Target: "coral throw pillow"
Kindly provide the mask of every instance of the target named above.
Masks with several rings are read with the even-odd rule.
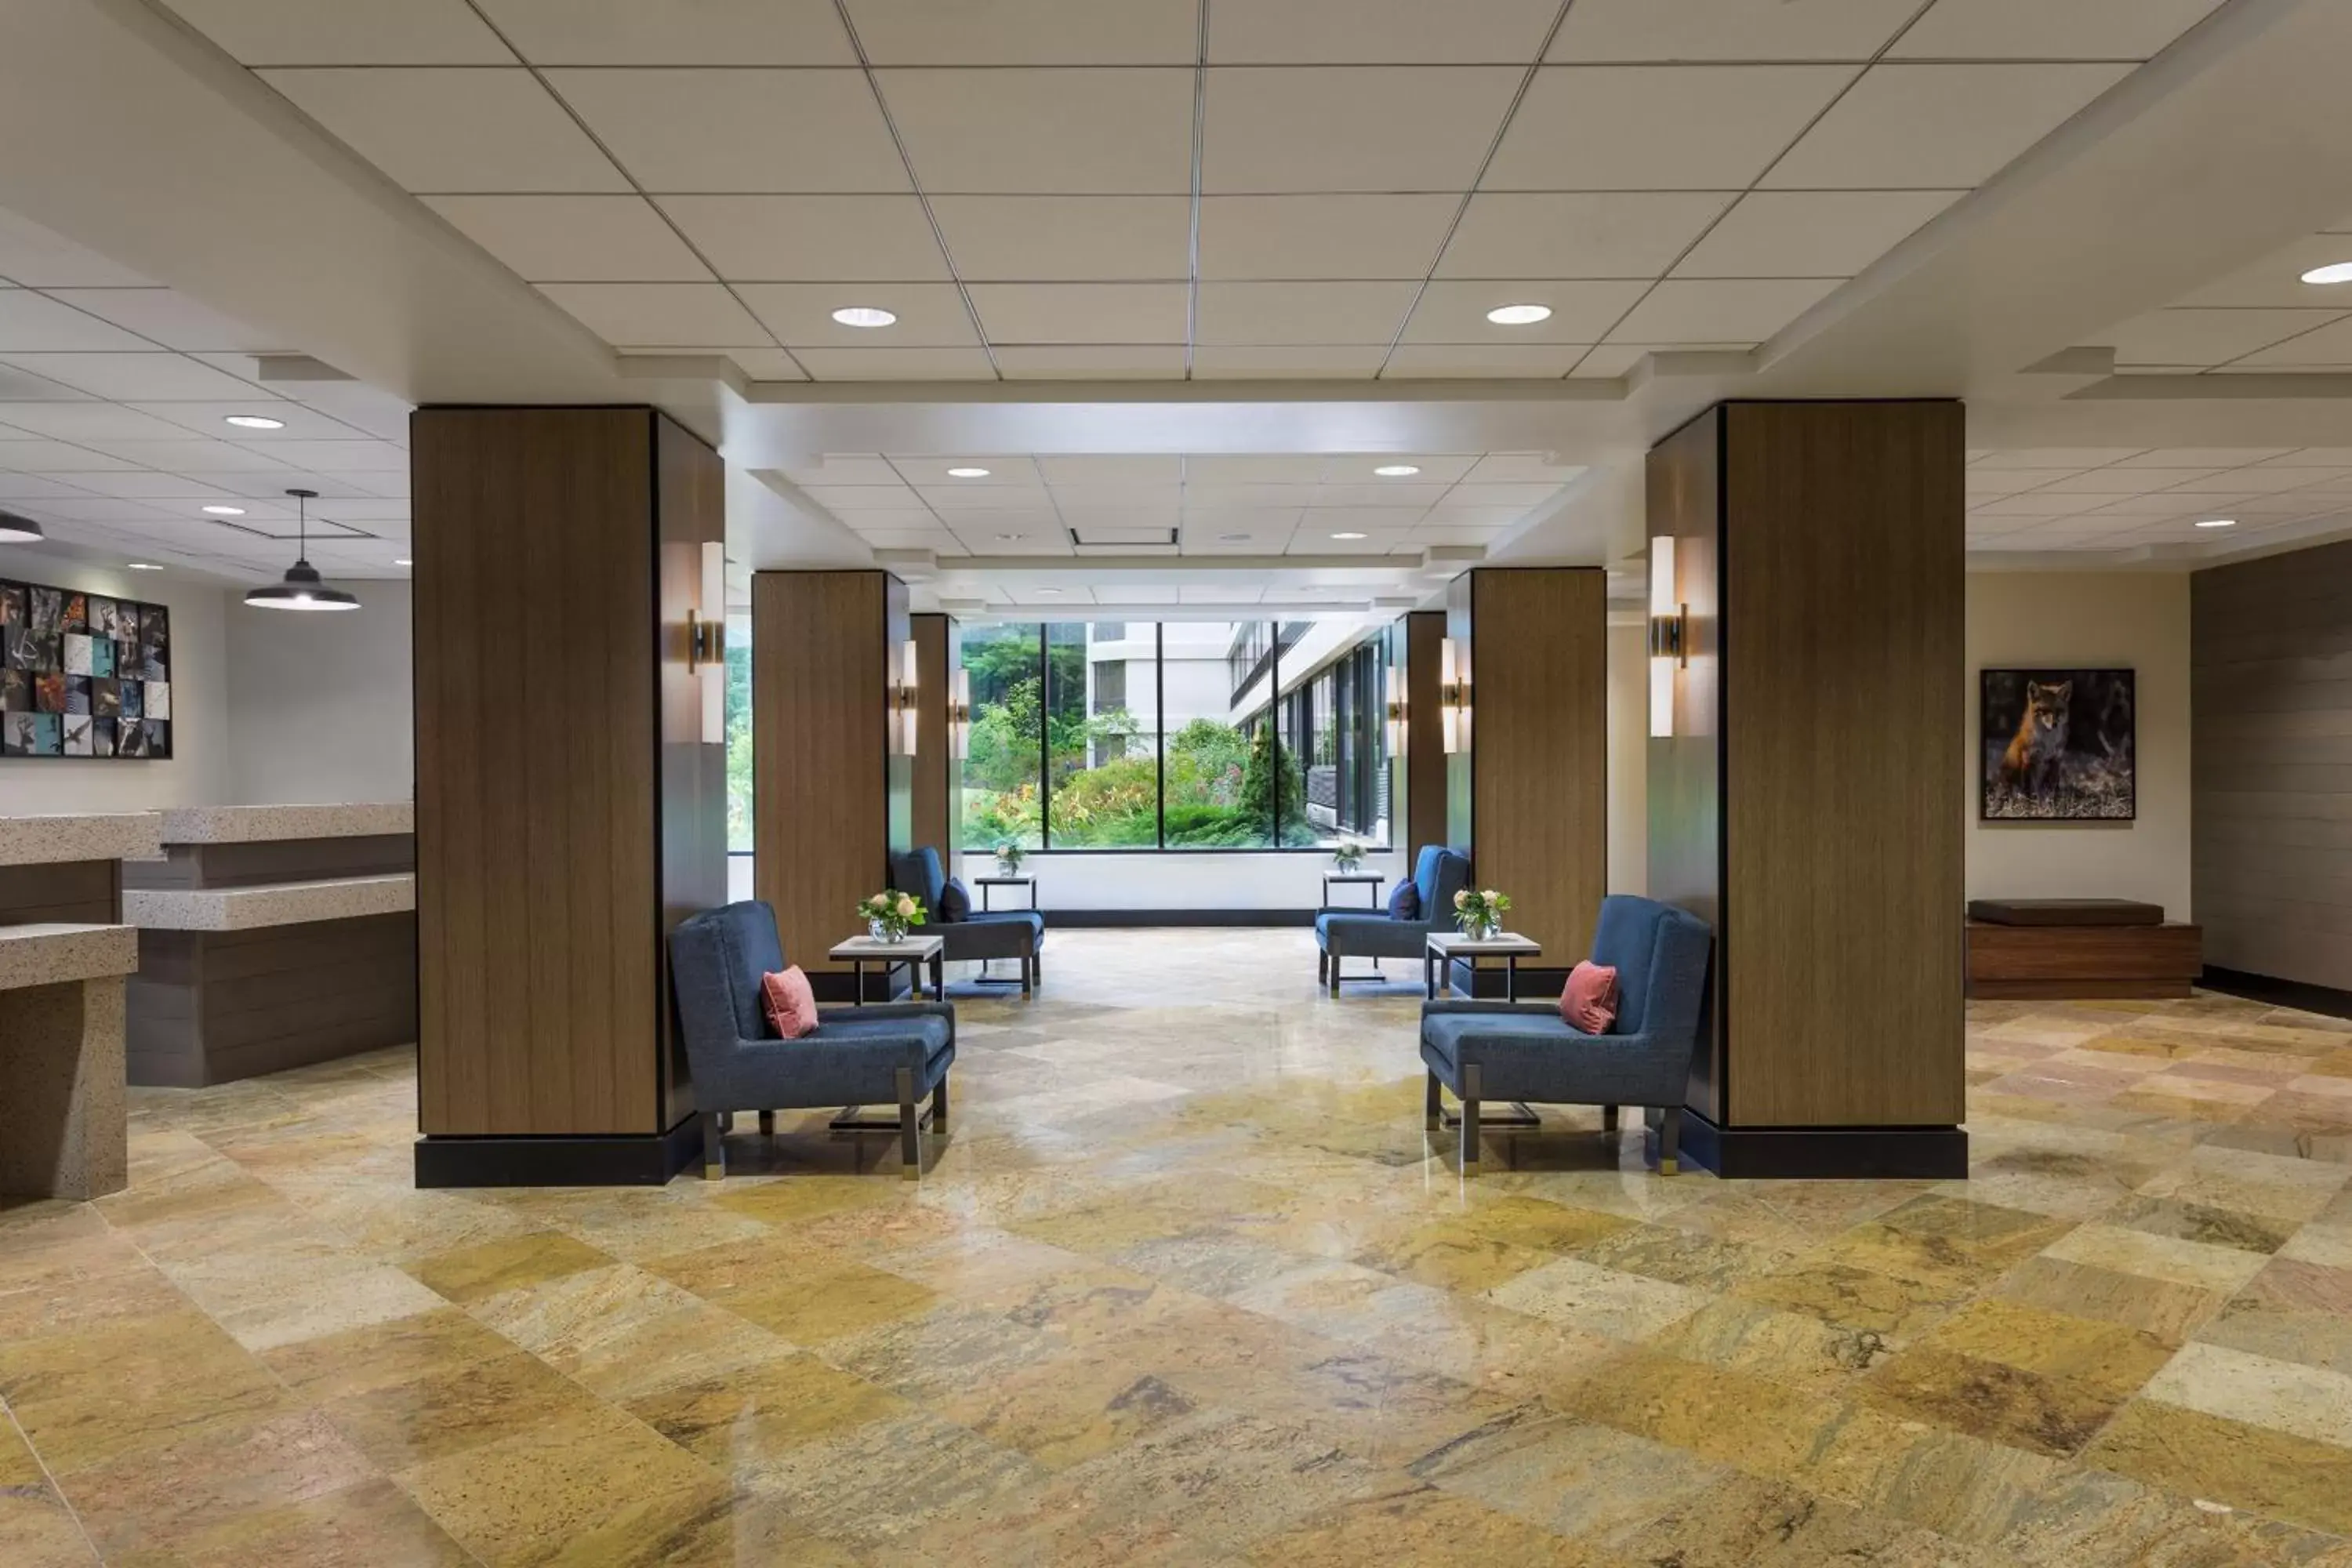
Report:
[[[795,1040],[814,1033],[818,1026],[818,1016],[811,984],[801,967],[793,964],[782,973],[764,973],[761,982],[765,1014],[776,1037]]]
[[[1421,914],[1418,888],[1411,879],[1400,883],[1392,892],[1388,901],[1389,916],[1393,920],[1409,922],[1419,919]]]
[[[1612,966],[1597,965],[1588,961],[1580,963],[1572,969],[1560,1000],[1560,1016],[1574,1028],[1593,1035],[1606,1034],[1613,1022],[1618,1007],[1618,971]]]

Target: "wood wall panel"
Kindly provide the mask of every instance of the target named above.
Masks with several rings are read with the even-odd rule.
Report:
[[[1476,569],[1469,574],[1475,655],[1471,689],[1474,819],[1473,859],[1477,883],[1507,890],[1514,901],[1510,928],[1542,943],[1544,969],[1566,969],[1588,955],[1601,900],[1607,891],[1606,574],[1594,568]]]
[[[411,833],[300,839],[166,845],[164,858],[123,862],[123,886],[142,889],[196,889],[262,885],[289,881],[413,873],[415,868],[415,837]]]
[[[659,1023],[663,1127],[674,1125],[694,1110],[690,1069],[670,998],[667,938],[681,921],[698,910],[719,907],[728,900],[725,745],[703,740],[701,675],[690,666],[688,613],[723,617],[724,606],[701,605],[703,546],[725,543],[724,463],[709,446],[666,416],[656,416],[656,514],[660,801]]]
[[[919,710],[917,754],[911,764],[911,844],[938,849],[950,875],[955,875],[950,824],[950,774],[947,710],[950,679],[949,616],[927,613],[911,616],[912,636],[917,647]]]
[[[1952,1125],[1964,1116],[1962,982],[1964,723],[1963,411],[1953,402],[1731,404],[1723,412],[1723,710],[1726,919],[1723,927],[1730,1121],[1741,1126]]]
[[[121,922],[121,861],[109,859],[0,867],[0,925],[53,922],[112,924]]]
[[[824,957],[831,945],[856,932],[855,904],[886,885],[895,770],[901,799],[908,797],[904,760],[887,756],[887,692],[889,671],[890,577],[879,571],[759,572],[752,589],[756,866],[758,895],[774,906],[786,958],[812,973],[847,973]]]
[[[2192,909],[2205,933],[2205,961],[2221,968],[2340,990],[2352,989],[2352,543],[2337,543],[2208,569],[2192,576]]]
[[[662,1131],[659,850],[653,413],[646,408],[426,409],[413,416],[419,987],[420,1120],[426,1134],[652,1133]]]
[[[1447,844],[1447,763],[1443,743],[1439,691],[1440,645],[1445,634],[1445,614],[1439,611],[1412,612],[1405,618],[1407,729],[1405,765],[1406,833],[1399,850],[1406,857],[1401,875],[1411,876],[1413,858],[1423,846]]]
[[[1676,674],[1675,734],[1645,741],[1648,896],[1687,909],[1720,935],[1723,928],[1721,812],[1721,625],[1718,563],[1723,411],[1717,407],[1689,422],[1652,450],[1646,471],[1646,513],[1649,534],[1674,538],[1678,600],[1688,607],[1689,660]],[[1703,1016],[1686,1102],[1711,1121],[1723,1122],[1724,1047],[1718,964]]]
[[[226,932],[143,930],[140,934],[140,969],[127,982],[127,1073],[131,1084],[190,1088],[213,1085],[412,1042],[419,1036],[416,917],[400,913]]]

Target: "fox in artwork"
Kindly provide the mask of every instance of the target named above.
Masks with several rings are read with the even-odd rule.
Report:
[[[2000,765],[2000,779],[2007,787],[2029,795],[2040,795],[2055,785],[2067,742],[2073,680],[2051,682],[2027,681],[2026,703],[2018,731],[2006,749]]]

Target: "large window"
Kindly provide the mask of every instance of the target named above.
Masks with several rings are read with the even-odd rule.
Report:
[[[1388,843],[1389,762],[1383,742],[1389,637],[1344,623],[1069,622],[967,626],[961,640],[974,710],[963,781],[963,841],[978,850],[1012,838],[1030,848],[1185,850],[1324,847],[1346,837],[1379,846]]]

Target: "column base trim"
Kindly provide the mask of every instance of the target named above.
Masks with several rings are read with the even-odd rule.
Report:
[[[415,1186],[419,1189],[495,1187],[661,1185],[698,1159],[701,1147],[698,1120],[691,1113],[665,1133],[639,1135],[540,1135],[426,1136],[417,1139],[415,1147]]]
[[[1695,1110],[1684,1109],[1679,1152],[1683,1159],[1725,1179],[1962,1179],[1968,1175],[1968,1136],[1963,1127],[1948,1126],[1721,1128]],[[1657,1133],[1653,1126],[1644,1138],[1648,1158],[1655,1163]]]

